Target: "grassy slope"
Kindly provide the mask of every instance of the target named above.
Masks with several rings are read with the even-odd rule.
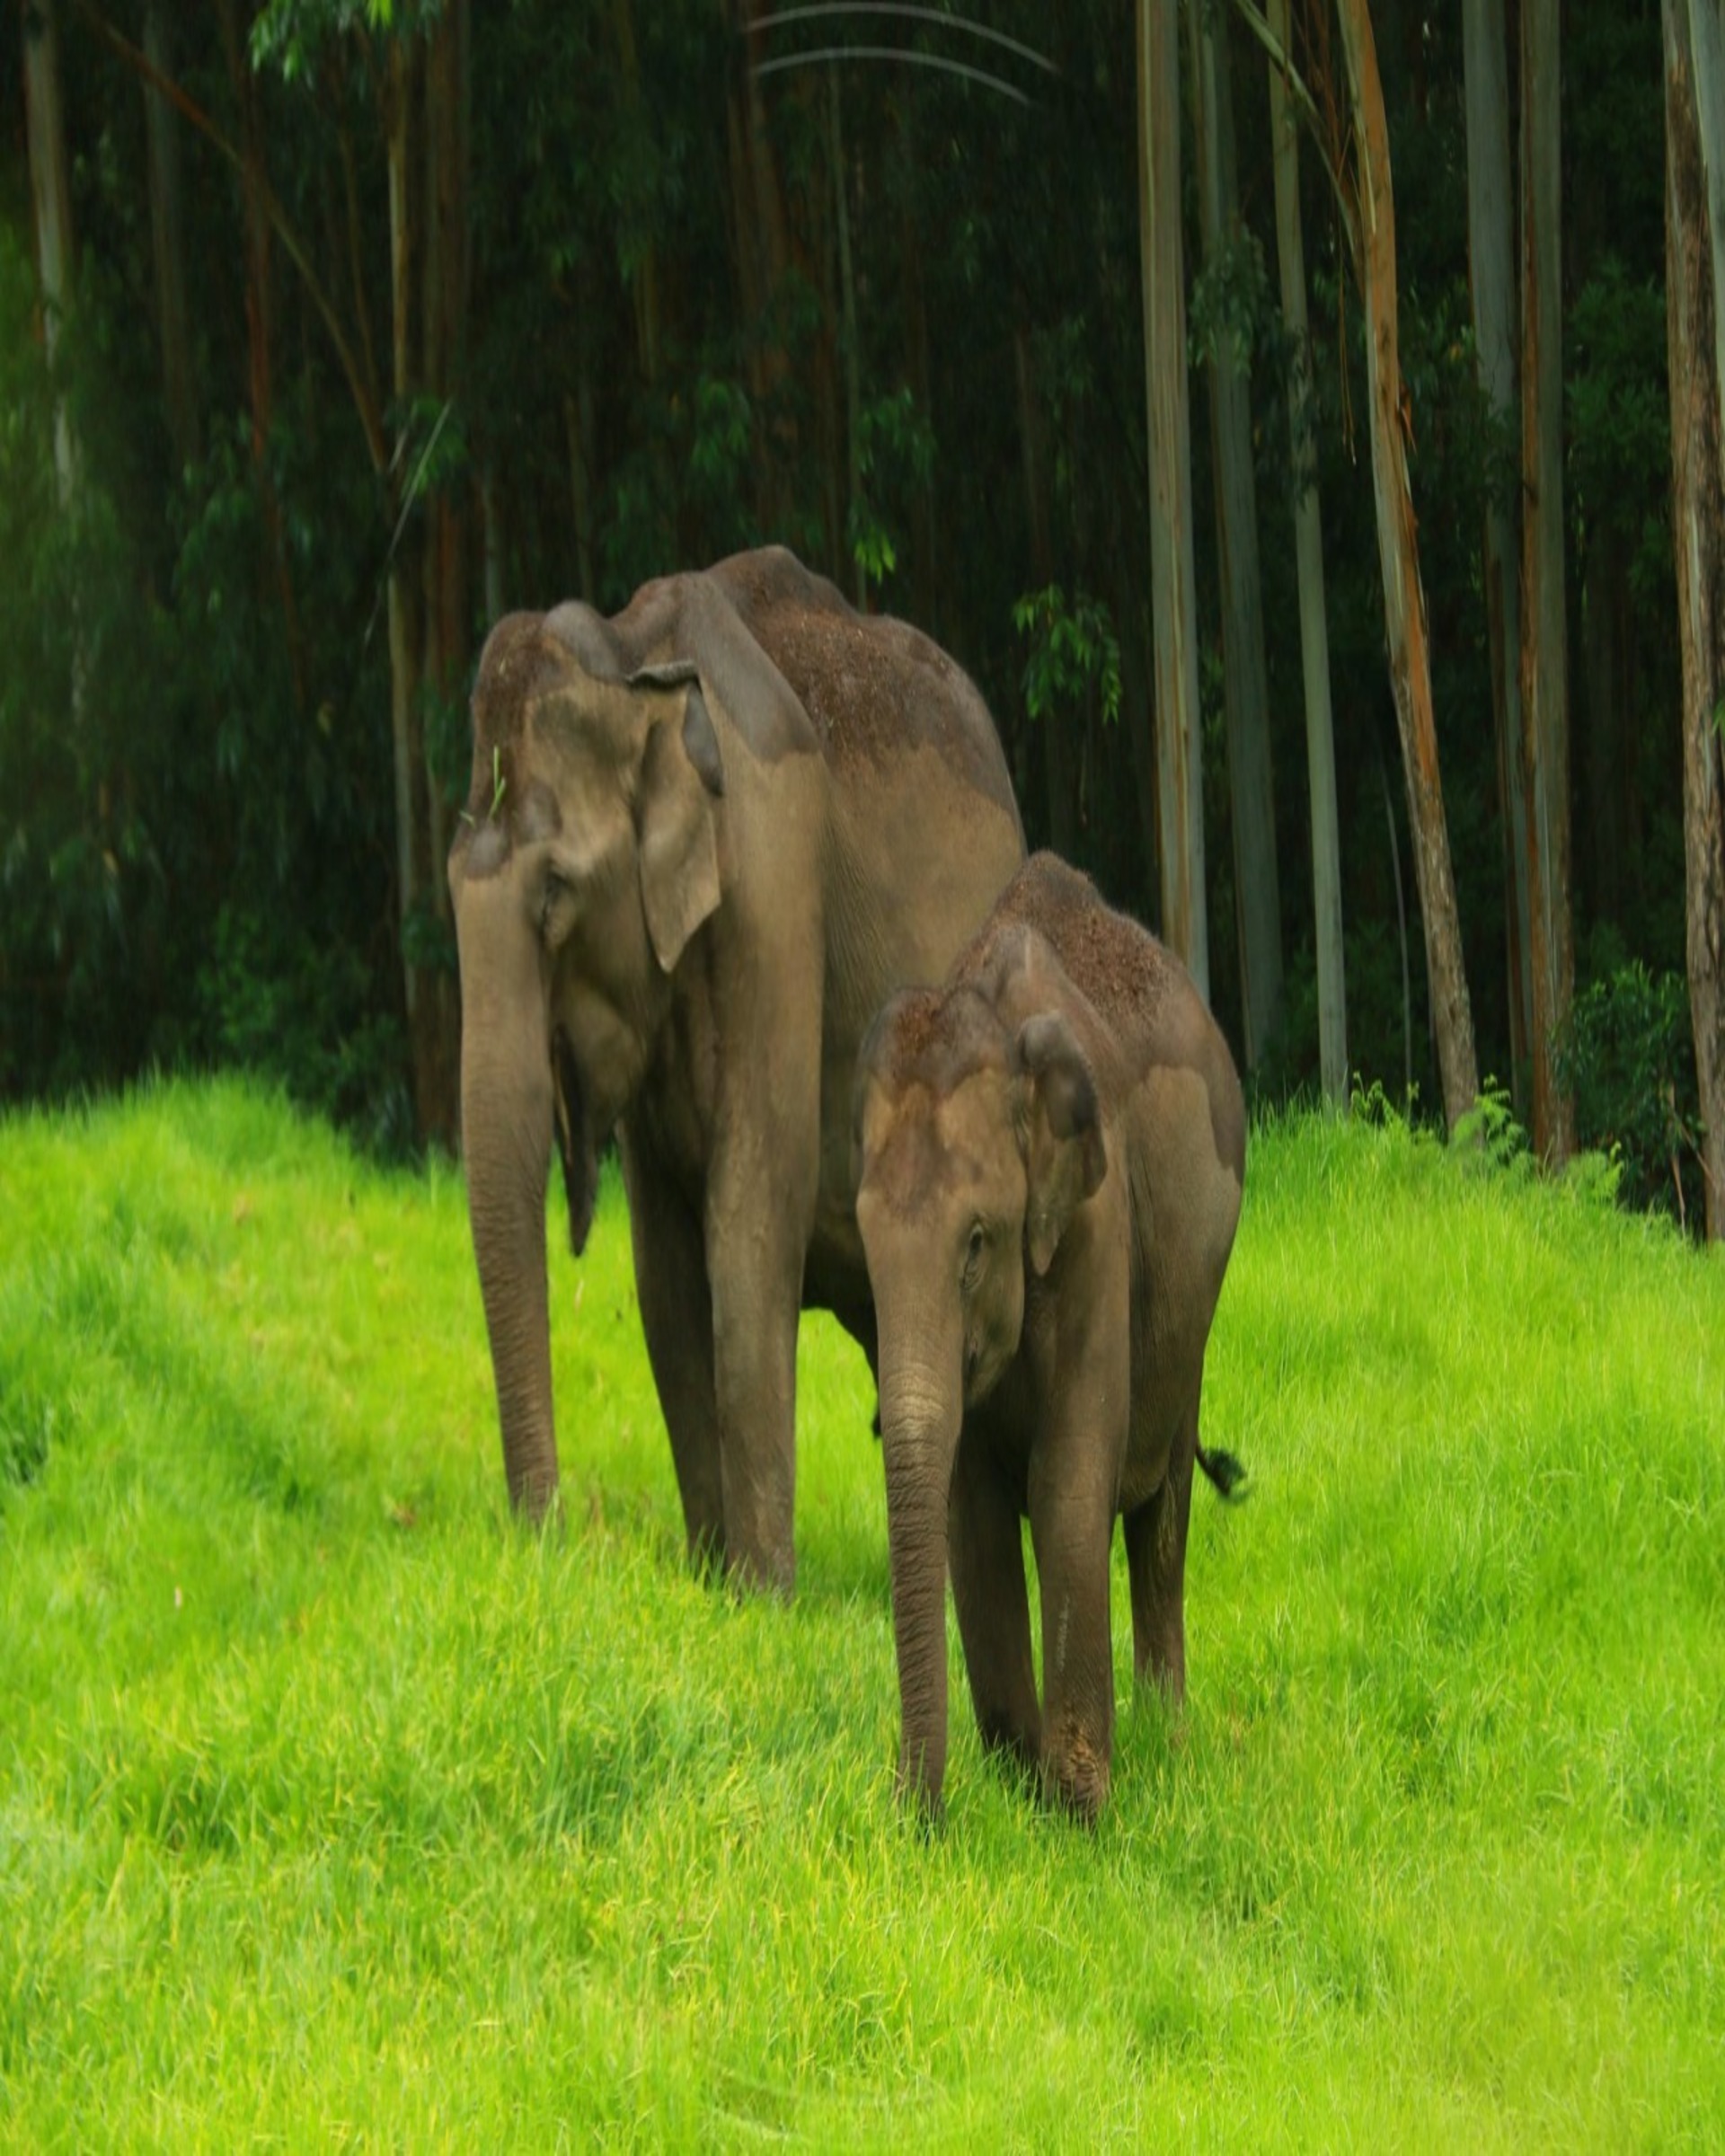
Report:
[[[1302,1122],[1256,1135],[1245,1222],[1213,1350],[1206,1429],[1255,1470],[1252,1501],[1225,1512],[1199,1488],[1188,1590],[1193,1697],[1180,1731],[1151,1699],[1122,1708],[1112,1811],[1093,1836],[1041,1816],[980,1760],[957,1662],[948,1831],[927,1842],[897,1819],[889,1793],[896,1715],[880,1478],[861,1361],[824,1325],[804,1327],[796,1606],[740,1605],[685,1577],[673,1478],[638,1339],[621,1197],[608,1189],[587,1259],[553,1259],[569,1534],[543,1549],[509,1530],[460,1184],[380,1177],[273,1103],[227,1085],[165,1089],[120,1109],[0,1127],[0,2134],[17,2141],[233,2146],[254,2135],[474,2145],[739,2140],[788,2128],[818,2143],[897,2142],[912,2115],[931,2146],[1092,2144],[1172,2130],[1181,2145],[1641,2146],[1725,2136],[1725,1269],[1586,1199],[1461,1166],[1402,1134]],[[1129,1686],[1129,1623],[1117,1552],[1116,1664]]]

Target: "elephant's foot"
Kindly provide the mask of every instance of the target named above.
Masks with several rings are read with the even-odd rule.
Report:
[[[1042,1787],[1046,1799],[1089,1824],[1092,1825],[1107,1803],[1110,1792],[1110,1762],[1106,1739],[1100,1746],[1087,1731],[1071,1724],[1050,1740],[1041,1761]]]

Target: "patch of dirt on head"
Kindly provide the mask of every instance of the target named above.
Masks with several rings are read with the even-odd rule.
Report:
[[[521,738],[526,710],[533,697],[568,670],[568,650],[545,631],[545,615],[518,612],[506,616],[491,631],[482,651],[472,699],[473,757],[466,813],[477,823],[484,823],[516,782],[515,751]]]
[[[915,990],[900,996],[891,1008],[885,1037],[877,1048],[873,1062],[899,1091],[920,1082],[939,1097],[950,1096],[962,1078],[991,1060],[1004,1067],[1008,1048],[1004,1032],[987,1001],[966,982],[942,990]]]

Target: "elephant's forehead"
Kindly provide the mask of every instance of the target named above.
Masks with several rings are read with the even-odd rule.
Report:
[[[482,820],[474,816],[473,835],[467,846],[464,871],[468,879],[482,879],[495,875],[506,866],[517,847],[540,843],[557,835],[563,820],[555,794],[540,781],[535,780],[517,789],[512,796],[507,782]]]
[[[874,1129],[865,1132],[865,1181],[869,1190],[899,1217],[922,1210],[940,1198],[975,1191],[989,1181],[994,1154],[1011,1144],[1010,1106],[1002,1074],[983,1068],[968,1074],[949,1091],[915,1083],[873,1119]]]

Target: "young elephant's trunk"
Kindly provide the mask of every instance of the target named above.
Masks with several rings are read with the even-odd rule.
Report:
[[[941,1807],[948,1737],[948,1699],[945,1604],[949,1496],[962,1417],[960,1356],[955,1337],[951,1348],[925,1324],[907,1328],[880,1311],[880,1422],[887,1484],[893,1616],[901,1702],[900,1793],[935,1815]]]

